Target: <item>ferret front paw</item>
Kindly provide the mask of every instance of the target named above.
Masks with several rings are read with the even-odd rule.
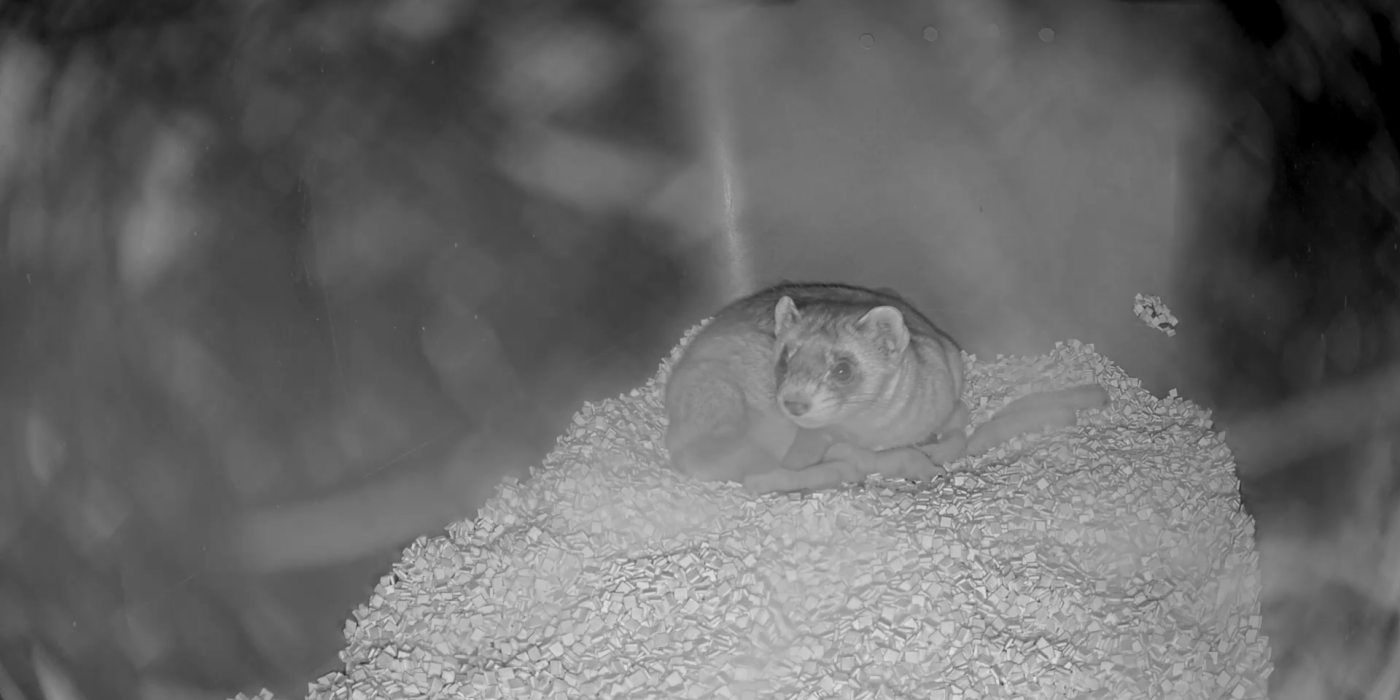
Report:
[[[922,448],[898,448],[879,453],[880,464],[877,471],[882,475],[891,478],[902,478],[917,481],[928,480],[947,473],[942,462],[936,461]]]
[[[919,446],[913,449],[923,455],[925,459],[933,465],[941,467],[959,459],[967,453],[968,439],[963,433],[953,433],[944,437],[938,442]]]
[[[962,455],[961,443],[957,443],[957,437],[944,442],[921,448],[898,448],[875,452],[845,443],[837,443],[828,450],[826,464],[837,463],[848,465],[847,470],[857,472],[862,479],[872,474],[879,474],[888,478],[901,478],[915,480],[923,480],[946,474],[946,469],[941,465]],[[942,461],[934,461],[934,455],[929,455],[928,449],[943,450],[937,456],[950,458]]]

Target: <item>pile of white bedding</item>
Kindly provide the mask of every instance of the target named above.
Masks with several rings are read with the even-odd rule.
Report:
[[[1259,631],[1259,579],[1251,519],[1241,510],[1232,458],[1204,411],[1173,396],[1159,401],[1090,347],[1071,342],[1042,357],[968,361],[968,400],[975,425],[1018,396],[1097,381],[1110,392],[1110,408],[1081,415],[1078,426],[1021,440],[955,464],[953,474],[926,483],[880,480],[809,495],[750,496],[735,485],[699,484],[666,469],[660,389],[679,348],[644,389],[583,408],[555,450],[527,483],[505,483],[475,521],[454,524],[446,535],[418,540],[346,628],[345,669],[313,684],[311,698],[1114,698],[1263,698],[1270,667],[1267,641]]]

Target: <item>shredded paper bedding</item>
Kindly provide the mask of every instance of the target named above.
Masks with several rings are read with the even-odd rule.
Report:
[[[1260,584],[1251,520],[1241,509],[1232,457],[1203,410],[1173,395],[1159,401],[1091,347],[1069,341],[1041,358],[968,359],[967,399],[976,425],[1020,395],[1098,381],[1112,396],[1109,409],[1084,413],[1074,427],[1011,442],[979,458],[963,458],[948,475],[923,484],[880,479],[807,495],[750,496],[736,485],[697,483],[667,469],[661,389],[679,346],[648,385],[619,398],[585,406],[530,481],[504,483],[476,520],[455,524],[442,536],[418,539],[346,626],[345,669],[312,683],[310,698],[1065,698],[1263,698],[1270,667],[1259,611]]]

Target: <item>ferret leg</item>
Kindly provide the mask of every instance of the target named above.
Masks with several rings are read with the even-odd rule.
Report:
[[[868,473],[863,470],[870,463],[853,460],[834,460],[830,460],[801,469],[794,470],[782,469],[750,475],[744,479],[744,488],[754,494],[779,493],[833,488],[845,483],[862,481]],[[845,443],[837,443],[832,449],[840,447]]]
[[[743,482],[747,490],[756,494],[828,489],[847,483],[862,481],[880,465],[880,458],[876,453],[842,442],[835,442],[826,452],[826,460],[802,469],[787,469],[749,475]]]
[[[828,462],[844,461],[852,463],[854,469],[863,475],[878,474],[891,478],[902,478],[914,480],[925,480],[948,473],[944,465],[957,460],[966,454],[968,443],[966,430],[970,422],[970,413],[963,401],[958,401],[955,409],[947,424],[940,430],[938,441],[923,445],[885,450],[877,453],[845,443],[837,443],[829,448],[826,455]]]
[[[826,455],[827,459],[823,464],[842,462],[850,463],[863,476],[875,472],[879,465],[879,453],[845,442],[838,442],[829,448]]]
[[[834,441],[830,434],[824,431],[805,429],[799,429],[792,444],[783,458],[782,465],[785,469],[794,470],[804,469],[824,461],[830,447]]]

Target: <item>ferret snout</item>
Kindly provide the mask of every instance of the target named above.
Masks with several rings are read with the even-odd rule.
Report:
[[[800,427],[813,429],[827,426],[835,417],[832,411],[837,408],[826,393],[819,390],[814,392],[797,389],[790,389],[779,394],[778,401],[781,412],[790,420]]]

